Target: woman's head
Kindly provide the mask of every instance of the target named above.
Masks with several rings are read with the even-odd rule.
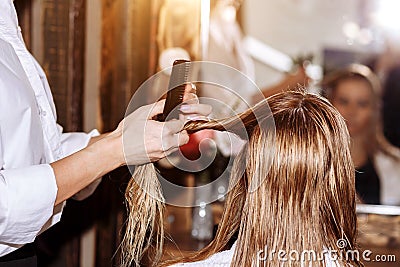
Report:
[[[298,224],[290,226],[286,230],[291,231],[298,227],[297,231],[305,230],[300,227],[310,227],[309,230],[324,225],[325,220],[331,218],[332,213],[325,213],[331,209],[336,210],[342,209],[342,204],[353,208],[354,194],[354,171],[349,151],[349,139],[345,124],[341,116],[329,102],[318,96],[301,92],[288,92],[269,97],[268,103],[274,118],[276,131],[274,139],[269,138],[268,129],[256,129],[250,139],[248,151],[249,156],[246,173],[250,177],[259,177],[265,180],[260,189],[266,196],[259,195],[264,200],[268,200],[266,207],[271,206],[271,212],[276,212],[277,218],[291,218],[291,223]],[[260,173],[259,164],[270,163],[270,167],[266,172]],[[337,230],[343,229],[338,225],[344,222],[344,217],[339,216]],[[273,204],[283,205],[279,208]]]
[[[302,92],[285,92],[269,98],[267,102],[260,103],[255,110],[268,103],[274,119],[276,130],[274,135],[268,127],[264,128],[254,125],[254,129],[247,129],[251,134],[245,153],[235,161],[236,166],[246,166],[245,174],[239,177],[235,177],[237,171],[235,167],[231,179],[231,190],[228,196],[223,217],[218,230],[216,238],[210,245],[191,260],[200,260],[222,249],[233,232],[239,231],[238,241],[232,266],[249,266],[256,263],[257,253],[267,247],[272,250],[297,251],[314,250],[317,254],[326,249],[337,250],[336,242],[342,238],[346,238],[348,246],[345,250],[354,249],[356,230],[354,170],[349,150],[349,138],[345,123],[336,109],[323,98]],[[265,262],[266,266],[277,266],[278,258]],[[247,125],[247,118],[253,118],[250,114],[241,120]],[[295,267],[300,262],[291,262]],[[257,187],[251,186],[256,183]]]
[[[339,111],[345,119],[351,136],[353,137],[364,136],[368,138],[375,130],[379,116],[379,101],[380,87],[378,78],[376,77],[368,67],[362,65],[354,64],[346,68],[330,74],[324,79],[323,86],[327,97]]]
[[[398,153],[386,140],[382,131],[381,112],[380,107],[381,95],[381,88],[379,79],[368,67],[357,64],[352,64],[346,68],[328,74],[324,79],[322,83],[323,93],[339,111],[345,120],[350,134],[352,138],[360,138],[365,145],[365,149],[370,157],[373,157],[376,152],[380,151],[394,158],[398,158]]]
[[[354,171],[349,151],[349,138],[344,121],[335,108],[323,98],[303,92],[285,92],[276,95],[234,118],[212,122],[189,122],[185,127],[189,132],[204,129],[213,129],[237,132],[239,124],[243,124],[250,136],[248,143],[235,161],[231,177],[230,185],[223,216],[215,238],[210,245],[192,257],[181,260],[186,261],[201,260],[223,249],[233,234],[239,230],[239,234],[232,266],[250,266],[257,263],[258,252],[266,248],[273,250],[296,251],[314,250],[319,254],[325,249],[337,250],[336,241],[344,237],[349,245],[343,250],[354,249],[356,229]],[[267,111],[264,116],[273,116],[275,123],[275,130],[256,120],[263,110]],[[266,266],[277,266],[278,258],[265,262]],[[296,267],[300,262],[291,262]]]

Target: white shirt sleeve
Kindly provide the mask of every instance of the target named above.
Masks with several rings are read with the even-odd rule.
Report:
[[[57,191],[57,187],[53,170],[49,164],[41,164],[24,168],[1,170],[0,175],[0,242],[12,244],[24,244],[32,242],[40,231],[42,231],[43,226],[56,223],[58,219],[52,220],[54,203],[56,198]]]
[[[24,168],[1,170],[0,175],[0,242],[11,244],[24,244],[32,242],[38,234],[56,223],[60,220],[63,205],[54,207],[57,191],[57,186],[53,170],[49,164],[41,164]],[[62,145],[64,153],[67,155],[74,153],[86,147],[91,137],[100,134],[95,130],[88,134],[82,133],[68,133],[62,135]],[[100,178],[90,185],[76,194],[73,198],[81,200],[91,195],[101,181]],[[0,162],[2,161],[1,150],[0,148]]]
[[[88,133],[78,132],[66,133],[62,133],[62,126],[58,125],[59,129],[62,134],[61,137],[61,144],[64,156],[65,157],[70,155],[86,147],[88,144],[91,138],[94,137],[98,136],[101,134],[96,130],[92,130],[92,131]]]

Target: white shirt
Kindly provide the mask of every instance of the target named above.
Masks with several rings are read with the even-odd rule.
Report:
[[[385,205],[389,205],[400,206],[400,194],[399,190],[400,186],[400,162],[388,156],[381,152],[377,152],[374,156],[374,166],[378,175],[380,182],[380,198],[381,204]]]
[[[237,240],[230,249],[219,252],[202,261],[184,263],[180,263],[169,266],[171,267],[230,267],[233,259],[234,253],[236,248]],[[329,258],[328,254],[324,254],[325,258],[325,267],[339,267],[343,266],[336,261]],[[264,261],[259,261],[257,265],[263,266],[268,263]],[[301,267],[306,265],[301,261]]]
[[[169,266],[171,267],[216,267],[214,266],[223,267],[229,267],[231,264],[235,250],[236,246],[236,241],[229,250],[223,250],[225,251],[218,252],[206,259],[201,261],[184,263],[180,263]]]
[[[53,170],[49,164],[81,149],[87,145],[91,137],[98,134],[97,130],[90,134],[78,133],[63,134],[62,129],[56,122],[56,112],[49,86],[43,70],[27,50],[22,39],[15,9],[12,0],[0,0],[0,257],[7,254],[27,243],[33,242],[37,235],[60,220],[63,205],[54,208],[57,191],[57,187]],[[89,194],[95,189],[91,188]]]

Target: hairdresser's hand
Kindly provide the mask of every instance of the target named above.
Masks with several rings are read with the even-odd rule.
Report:
[[[141,107],[122,120],[115,132],[119,133],[121,137],[122,148],[121,150],[122,164],[135,165],[139,165],[158,160],[173,152],[180,146],[187,143],[189,139],[188,135],[186,131],[181,131],[185,122],[183,119],[164,122],[160,122],[152,119],[155,115],[162,113],[165,102],[165,99],[154,104]]]
[[[182,111],[183,118],[185,121],[192,120],[208,120],[207,116],[211,113],[212,109],[210,105],[204,104],[199,104],[199,100],[196,94],[196,87],[195,85],[190,83],[186,85],[185,89],[185,93],[183,99],[183,103],[180,108],[181,113]]]
[[[189,139],[187,132],[182,130],[185,122],[189,119],[198,119],[206,117],[211,111],[211,106],[203,104],[198,104],[197,96],[191,95],[192,91],[188,89],[183,99],[187,102],[182,111],[186,116],[181,116],[179,120],[174,120],[163,122],[152,120],[155,116],[162,113],[164,108],[165,100],[160,101],[154,104],[141,107],[129,115],[122,121],[114,132],[121,135],[121,142],[123,146],[121,150],[122,164],[134,165],[138,165],[159,160],[160,159],[177,150],[179,146],[186,144]]]

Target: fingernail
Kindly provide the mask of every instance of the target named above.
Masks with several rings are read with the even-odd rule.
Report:
[[[189,120],[203,120],[204,118],[200,116],[194,115],[193,115],[186,116],[186,119]]]
[[[188,105],[181,105],[180,110],[181,111],[186,112],[190,111],[190,106]]]
[[[191,83],[190,84],[192,89],[192,93],[194,91],[195,94],[196,90],[197,89],[195,84]]]

